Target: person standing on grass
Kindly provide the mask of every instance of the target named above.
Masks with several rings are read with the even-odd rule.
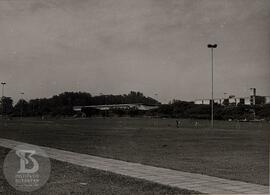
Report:
[[[180,125],[180,121],[178,120],[176,120],[176,126],[178,129]]]

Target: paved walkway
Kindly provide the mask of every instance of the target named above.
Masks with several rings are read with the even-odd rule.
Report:
[[[161,168],[134,163],[111,159],[94,156],[66,151],[47,147],[42,147],[38,146],[45,151],[50,158],[65,162],[71,163],[73,164],[110,172],[127,176],[142,179],[161,184],[179,188],[197,191],[204,193],[213,194],[269,194],[269,186],[265,186],[261,185],[225,179],[204,175],[185,172],[162,168]],[[26,144],[18,141],[4,139],[0,138],[0,146],[12,149],[18,145]]]

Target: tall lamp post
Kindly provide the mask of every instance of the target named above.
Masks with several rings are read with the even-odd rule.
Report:
[[[4,86],[7,84],[5,82],[1,82],[2,86],[2,99],[4,96]]]
[[[217,48],[217,44],[208,44],[208,48],[212,49],[211,50],[211,69],[212,73],[211,78],[212,83],[211,98],[211,126],[213,129],[214,125],[214,96],[213,98],[214,94],[214,74],[213,70],[214,62],[214,49]]]
[[[2,86],[2,118],[4,115],[4,110],[5,112],[4,105],[4,86],[7,84],[5,82],[1,82]]]
[[[22,121],[23,113],[23,98],[24,92],[22,92],[20,93],[21,97],[21,107],[20,114],[20,118]]]

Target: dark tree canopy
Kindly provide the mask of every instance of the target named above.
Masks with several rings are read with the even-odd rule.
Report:
[[[3,97],[1,98],[0,113],[3,114],[9,114],[13,112],[13,102],[12,98],[8,97]]]
[[[1,100],[0,109],[0,113],[3,114],[15,116],[43,116],[47,115],[54,116],[70,116],[74,115],[73,106],[79,106],[113,104],[124,104],[141,103],[149,105],[161,105],[158,109],[146,112],[142,112],[137,110],[131,110],[125,111],[117,109],[115,110],[111,110],[115,115],[120,116],[127,115],[131,116],[146,115],[165,117],[191,118],[206,119],[210,119],[210,105],[197,105],[192,102],[174,100],[168,104],[161,104],[156,100],[150,97],[146,97],[140,92],[131,91],[129,94],[119,95],[103,95],[93,96],[89,93],[83,92],[65,92],[50,98],[32,99],[29,101],[19,100],[13,108],[13,100],[9,97],[3,97]],[[258,105],[254,106],[243,105],[233,106],[227,105],[225,106],[214,104],[214,115],[216,120],[241,119],[253,119],[256,113],[256,118],[264,118],[270,120],[270,105],[261,103],[260,99],[257,100]],[[84,109],[83,112],[90,116],[100,114],[104,116],[108,116],[108,113],[99,111],[94,109]]]
[[[131,91],[129,94],[119,95],[105,95],[93,96],[89,93],[83,92],[65,92],[54,96],[50,98],[32,99],[28,102],[24,100],[19,100],[17,104],[14,106],[14,110],[13,115],[18,117],[22,112],[24,116],[30,116],[53,115],[53,116],[60,115],[74,115],[73,106],[101,105],[104,104],[122,104],[137,103],[141,103],[153,105],[160,104],[158,101],[150,97],[144,97],[143,93]]]

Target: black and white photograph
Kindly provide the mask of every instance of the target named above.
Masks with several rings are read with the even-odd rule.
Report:
[[[0,195],[155,195],[238,194],[269,194],[270,143],[270,0],[0,0]]]

